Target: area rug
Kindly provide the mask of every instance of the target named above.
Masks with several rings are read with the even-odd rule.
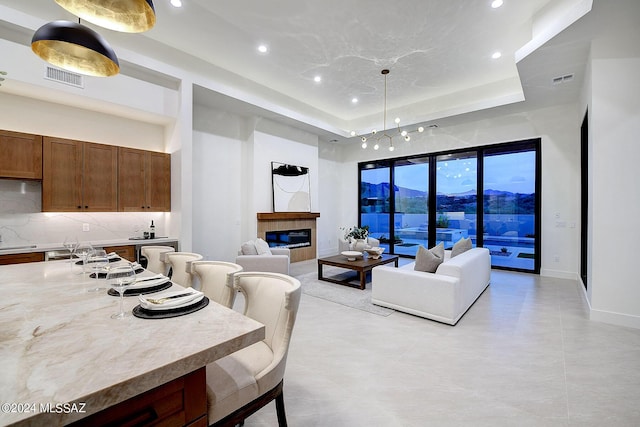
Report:
[[[375,305],[371,303],[371,282],[366,283],[366,289],[362,290],[317,279],[317,272],[313,272],[297,276],[301,283],[302,289],[302,293],[311,296],[324,299],[328,301],[381,316],[387,316],[394,312],[393,310]],[[329,267],[325,267],[322,274],[326,277],[335,277],[341,280],[352,277],[355,278],[355,272],[337,268]]]

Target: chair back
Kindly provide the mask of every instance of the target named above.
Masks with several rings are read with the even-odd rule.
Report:
[[[195,261],[191,263],[191,273],[198,277],[202,292],[210,299],[229,308],[232,307],[235,299],[236,293],[233,287],[233,278],[234,274],[241,272],[242,268],[240,265],[228,262],[218,261]]]
[[[301,286],[299,280],[283,274],[266,272],[242,272],[234,275],[234,287],[242,293],[245,299],[245,305],[244,314],[249,317],[265,325],[265,338],[263,342],[273,351],[273,359],[269,366],[254,376],[260,387],[261,393],[274,387],[281,381],[284,375],[287,354],[301,295]]]
[[[154,273],[158,274],[162,274],[166,275],[168,267],[165,262],[161,260],[161,253],[172,252],[176,250],[172,247],[168,246],[142,246],[140,250],[142,255],[147,259],[148,263],[146,269]]]
[[[203,260],[202,255],[186,252],[166,252],[161,255],[161,259],[171,266],[172,272],[171,281],[186,288],[192,286],[191,262]]]

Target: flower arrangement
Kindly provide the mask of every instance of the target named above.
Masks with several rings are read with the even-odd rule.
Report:
[[[344,240],[357,239],[366,239],[369,233],[369,227],[370,226],[366,225],[362,227],[357,227],[357,226],[346,228],[343,227],[340,229],[344,231]]]

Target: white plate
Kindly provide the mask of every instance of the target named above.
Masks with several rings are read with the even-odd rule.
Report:
[[[138,277],[137,280],[141,280],[125,288],[127,289],[137,289],[150,287],[155,286],[170,280],[169,278],[160,274],[154,276],[142,277]],[[153,279],[149,280],[142,280],[145,279],[151,279],[149,278],[154,277]]]
[[[183,290],[150,295],[141,295],[138,297],[142,308],[154,311],[180,308],[189,306],[197,303],[204,298],[204,294],[191,288]],[[187,292],[191,292],[190,295],[179,298],[170,299],[160,304],[156,304],[148,302],[148,299],[159,299],[182,294]]]

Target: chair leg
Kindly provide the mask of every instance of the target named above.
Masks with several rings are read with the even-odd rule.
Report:
[[[287,427],[287,423],[284,402],[283,391],[281,387],[280,391],[275,398],[277,416],[278,420],[278,427]]]

